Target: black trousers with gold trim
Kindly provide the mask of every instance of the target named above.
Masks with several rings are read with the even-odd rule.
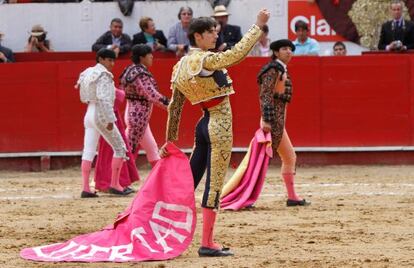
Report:
[[[219,209],[220,197],[224,180],[230,161],[232,145],[232,116],[230,102],[227,96],[221,103],[211,108],[204,110],[204,115],[199,121],[196,127],[195,136],[195,145],[190,159],[190,163],[194,179],[194,186],[197,187],[207,168],[206,183],[202,201],[202,207],[208,208]]]

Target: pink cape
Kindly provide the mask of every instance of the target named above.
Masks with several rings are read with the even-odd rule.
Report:
[[[229,210],[239,210],[254,204],[257,200],[261,192],[268,167],[269,161],[272,156],[271,137],[271,133],[265,133],[260,129],[256,131],[255,135],[250,144],[247,154],[232,177],[223,188],[221,200],[221,208]]]
[[[116,124],[126,145],[128,150],[127,155],[129,158],[129,160],[125,161],[122,167],[119,180],[122,187],[126,187],[131,185],[134,181],[138,181],[139,179],[138,171],[135,164],[135,158],[131,152],[127,138],[125,132],[125,126],[122,119],[119,109],[121,105],[125,98],[125,94],[123,90],[116,89],[116,98],[114,106],[114,111],[117,119]],[[95,167],[95,188],[102,191],[107,191],[109,188],[112,174],[111,169],[111,164],[113,153],[113,151],[111,147],[101,136],[99,140],[98,154]]]
[[[20,253],[22,258],[39,261],[62,262],[119,262],[155,260],[163,260],[175,258],[184,252],[192,242],[196,224],[196,215],[193,179],[188,159],[176,146],[170,143],[167,148],[170,156],[159,161],[152,170],[145,183],[137,194],[129,207],[117,217],[115,223],[104,228],[100,231],[76,237],[66,242],[49,245],[23,249]]]

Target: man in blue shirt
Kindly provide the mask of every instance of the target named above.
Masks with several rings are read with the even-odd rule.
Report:
[[[318,55],[320,50],[319,44],[315,39],[308,37],[308,24],[303,21],[297,21],[295,24],[295,30],[297,38],[293,43],[294,44],[296,48],[294,54],[297,55]]]

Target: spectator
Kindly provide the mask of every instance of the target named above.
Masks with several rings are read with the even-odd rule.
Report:
[[[214,8],[214,12],[213,16],[220,26],[219,39],[218,37],[219,43],[218,41],[215,48],[219,51],[223,51],[232,48],[236,43],[240,41],[242,37],[241,30],[239,26],[233,25],[228,24],[228,18],[230,14],[227,11],[225,5],[219,5]]]
[[[53,50],[51,46],[50,40],[46,40],[47,33],[42,26],[38,24],[33,26],[31,31],[30,33],[30,37],[28,38],[28,42],[24,50],[26,52],[52,52]]]
[[[179,11],[178,16],[179,22],[171,27],[169,31],[168,38],[168,49],[174,51],[180,57],[184,55],[188,50],[189,45],[188,32],[189,25],[192,20],[193,16],[193,10],[189,7],[181,7]]]
[[[347,54],[347,52],[346,47],[344,43],[340,41],[336,42],[333,46],[333,55],[336,56],[346,56]]]
[[[391,14],[393,19],[384,23],[381,28],[381,32],[378,47],[379,50],[396,51],[405,50],[414,48],[414,23],[408,20],[404,20],[402,15],[403,1],[393,0],[391,3],[390,8]]]
[[[133,38],[132,44],[134,45],[139,44],[146,44],[150,46],[153,50],[154,51],[161,50],[165,50],[167,47],[167,40],[164,34],[161,30],[156,30],[155,23],[154,23],[152,18],[148,17],[142,17],[139,22],[139,25],[142,31],[134,35]]]
[[[318,55],[320,50],[319,44],[315,39],[308,37],[308,24],[303,21],[300,20],[295,23],[295,30],[297,38],[294,42],[293,42],[296,48],[295,52],[293,53],[296,55]]]
[[[13,62],[15,61],[14,58],[12,50],[8,48],[1,45],[2,38],[4,35],[1,31],[0,34],[0,63]]]
[[[208,0],[213,8],[219,5],[223,5],[227,7],[229,4],[231,0]]]
[[[124,54],[130,51],[131,49],[132,42],[130,37],[122,32],[123,24],[122,20],[118,18],[113,18],[110,24],[110,30],[101,35],[93,45],[92,50],[96,52],[100,50],[101,48],[105,48],[113,50],[118,57],[118,54]]]
[[[273,54],[272,53],[270,49],[270,40],[268,37],[269,30],[268,25],[264,25],[262,28],[263,33],[261,37],[254,47],[250,53],[250,56],[265,57],[269,57]]]

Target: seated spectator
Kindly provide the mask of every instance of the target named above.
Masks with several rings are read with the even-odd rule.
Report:
[[[250,53],[250,56],[265,57],[270,57],[272,54],[272,52],[270,48],[270,40],[268,37],[269,29],[267,25],[264,25],[262,28],[263,33],[261,37],[254,47]]]
[[[192,20],[193,14],[193,10],[189,7],[181,7],[178,14],[178,18],[180,21],[171,27],[169,31],[168,38],[168,49],[174,51],[178,57],[183,56],[188,50],[189,45],[188,32],[189,25]]]
[[[0,63],[15,62],[12,50],[8,48],[1,45],[2,38],[4,35],[1,31],[0,34]]]
[[[241,30],[239,26],[233,25],[228,24],[228,18],[230,14],[227,11],[225,5],[219,5],[214,8],[214,12],[213,16],[220,26],[219,39],[218,37],[219,42],[216,43],[216,50],[221,51],[232,48],[236,43],[240,41],[242,37]]]
[[[93,45],[91,50],[96,52],[100,50],[101,48],[105,48],[113,50],[117,54],[115,55],[128,53],[131,49],[132,42],[130,37],[122,32],[123,24],[122,20],[118,18],[113,18],[110,24],[110,30],[101,35]]]
[[[336,56],[346,56],[347,54],[347,52],[346,47],[344,43],[340,41],[336,42],[333,46],[333,55]]]
[[[308,24],[303,21],[300,20],[295,23],[295,30],[297,38],[294,42],[293,42],[296,48],[294,54],[297,55],[318,55],[320,50],[319,43],[314,39],[309,37],[308,34]]]
[[[51,46],[50,40],[46,40],[47,33],[41,25],[34,25],[31,30],[27,45],[25,47],[24,52],[52,52],[53,50]]]
[[[381,30],[380,38],[378,46],[378,50],[398,51],[410,49],[414,49],[414,23],[408,20],[404,20],[402,15],[402,11],[404,3],[402,1],[394,0],[390,3],[390,8],[391,14],[393,19],[386,22],[382,25]]]
[[[219,5],[223,5],[227,7],[229,4],[231,0],[208,0],[210,3],[212,7],[213,8]]]
[[[154,23],[152,18],[148,17],[142,17],[139,22],[139,25],[142,31],[134,35],[133,38],[132,45],[141,44],[146,44],[150,46],[154,51],[161,50],[165,50],[167,47],[167,40],[164,34],[161,30],[156,30],[155,23]]]

